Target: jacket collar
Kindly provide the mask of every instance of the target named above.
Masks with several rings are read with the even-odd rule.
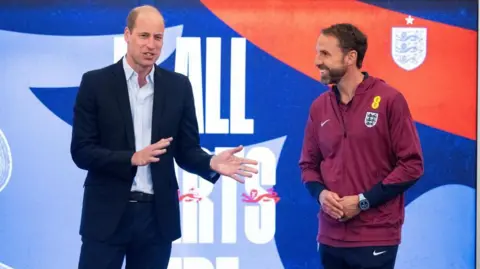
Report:
[[[362,73],[364,76],[364,78],[362,82],[356,88],[354,96],[361,94],[369,90],[373,84],[375,80],[375,78],[370,76],[368,73],[369,72],[362,72]],[[340,102],[340,94],[339,89],[338,89],[336,84],[335,84],[331,86],[331,91],[335,96],[338,102]]]

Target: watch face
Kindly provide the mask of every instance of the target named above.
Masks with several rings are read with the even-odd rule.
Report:
[[[369,204],[367,200],[363,200],[361,201],[360,202],[360,209],[365,210],[369,208]]]

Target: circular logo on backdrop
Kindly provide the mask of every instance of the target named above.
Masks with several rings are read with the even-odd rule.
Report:
[[[9,181],[11,176],[12,170],[12,158],[10,148],[6,137],[0,128],[0,192],[5,188]]]

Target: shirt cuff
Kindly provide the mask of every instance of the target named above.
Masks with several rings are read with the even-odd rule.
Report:
[[[415,184],[417,180],[407,182],[395,184],[384,184],[381,182],[377,184],[370,190],[364,193],[365,198],[368,200],[370,207],[376,207],[388,201],[405,192],[409,188]]]
[[[310,194],[317,202],[318,203],[320,203],[319,198],[320,193],[327,188],[322,184],[318,182],[306,182],[305,185],[307,189]]]

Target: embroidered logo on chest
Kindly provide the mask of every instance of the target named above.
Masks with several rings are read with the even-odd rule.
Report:
[[[367,112],[364,121],[365,125],[369,128],[374,127],[376,124],[378,120],[378,113],[372,112]]]

